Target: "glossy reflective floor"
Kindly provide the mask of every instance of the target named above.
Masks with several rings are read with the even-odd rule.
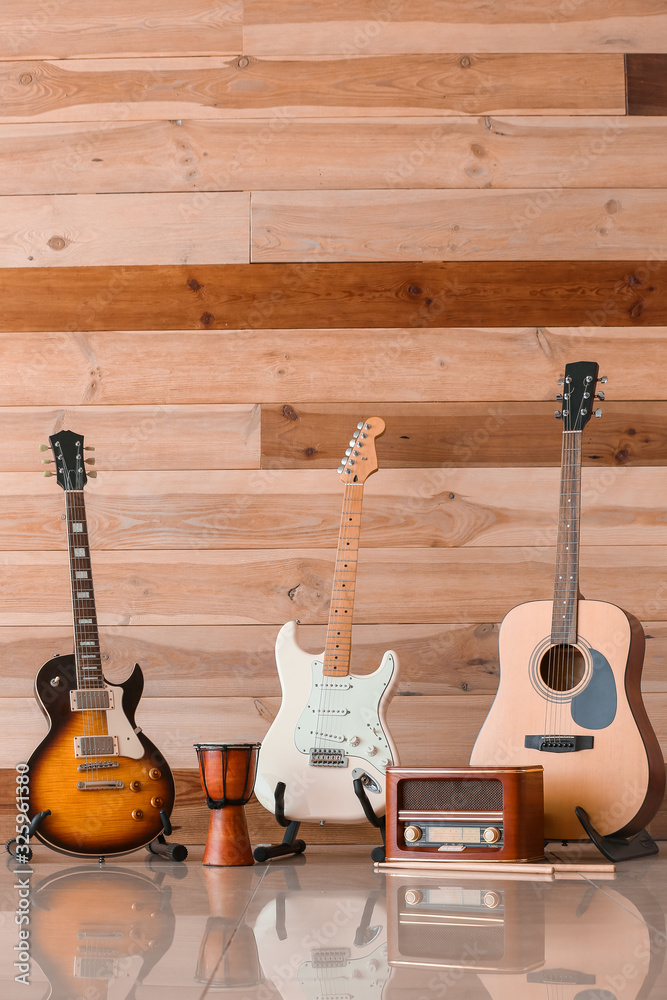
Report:
[[[495,870],[484,874],[376,874],[367,847],[309,848],[304,856],[246,868],[203,868],[201,847],[192,848],[188,860],[180,865],[139,852],[102,866],[72,863],[38,847],[28,874],[14,875],[14,863],[0,867],[0,997],[30,1000],[188,1000],[216,996],[249,1000],[431,1000],[637,1000],[667,998],[665,915],[667,907],[667,843],[659,856],[618,866],[616,874],[565,874],[554,877],[512,875]],[[29,930],[26,984],[16,981],[19,937],[20,929]],[[27,913],[30,924],[17,925],[16,913]],[[603,860],[591,849],[588,859]]]

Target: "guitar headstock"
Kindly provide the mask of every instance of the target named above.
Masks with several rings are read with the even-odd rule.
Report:
[[[566,365],[565,372],[558,384],[563,386],[563,392],[557,394],[557,400],[561,401],[561,409],[555,411],[555,417],[563,420],[563,431],[581,431],[592,416],[602,417],[602,409],[593,410],[594,399],[604,400],[605,396],[603,392],[596,392],[596,383],[607,383],[607,377],[598,378],[598,364],[593,362],[579,362]]]
[[[372,417],[358,423],[337,472],[342,475],[345,482],[362,483],[373,473],[377,471],[378,465],[375,443],[375,439],[385,431],[385,423],[380,417]]]
[[[94,459],[84,459],[83,451],[94,451],[92,447],[84,447],[84,437],[68,430],[64,430],[48,437],[53,455],[53,459],[42,459],[43,463],[56,463],[56,475],[58,483],[65,491],[82,490],[89,476],[93,478],[98,474],[94,471],[86,472],[85,463],[94,464]],[[40,451],[48,451],[48,446],[40,444]],[[44,475],[50,477],[53,473],[45,470]]]

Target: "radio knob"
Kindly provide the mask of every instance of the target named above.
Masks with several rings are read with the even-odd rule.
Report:
[[[491,890],[485,893],[483,899],[484,905],[490,908],[494,908],[498,906],[501,902],[501,896],[499,892]]]
[[[490,827],[483,830],[483,838],[486,844],[492,844],[496,843],[500,840],[501,836],[501,832],[498,828]]]
[[[411,905],[418,905],[423,899],[423,892],[418,889],[408,889],[405,893],[405,900],[406,904]]]
[[[422,830],[418,826],[410,825],[404,828],[404,840],[409,843],[414,843],[420,840],[422,836]]]

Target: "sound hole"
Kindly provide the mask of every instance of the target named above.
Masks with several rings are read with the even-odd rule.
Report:
[[[550,648],[543,657],[540,664],[540,677],[546,685],[553,690],[561,692],[574,689],[584,677],[586,666],[585,658],[577,647],[566,644],[560,644]]]

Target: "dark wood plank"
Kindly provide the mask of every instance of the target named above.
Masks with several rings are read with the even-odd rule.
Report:
[[[505,54],[440,54],[338,57],[260,58],[250,55],[229,58],[179,59],[97,60],[70,60],[24,63],[0,62],[0,121],[121,120],[265,117],[272,113],[292,118],[418,115],[501,114],[618,114],[625,111],[625,74],[622,54]]]
[[[556,402],[550,403],[519,402],[421,403],[338,403],[332,406],[293,402],[281,405],[267,404],[262,407],[262,468],[329,468],[341,458],[349,430],[357,420],[375,414],[382,416],[388,426],[377,447],[382,468],[411,468],[557,466],[561,463],[561,437],[554,416]],[[589,421],[583,433],[583,464],[596,466],[665,465],[667,452],[667,403],[662,401],[616,402],[607,400],[603,405],[603,419]]]
[[[667,116],[667,54],[632,54],[626,55],[627,107],[627,113],[631,115],[652,116]]]
[[[251,329],[435,327],[543,325],[560,326],[667,326],[667,263],[656,254],[644,260],[580,262],[329,263],[119,267],[21,268],[0,270],[0,331]]]

